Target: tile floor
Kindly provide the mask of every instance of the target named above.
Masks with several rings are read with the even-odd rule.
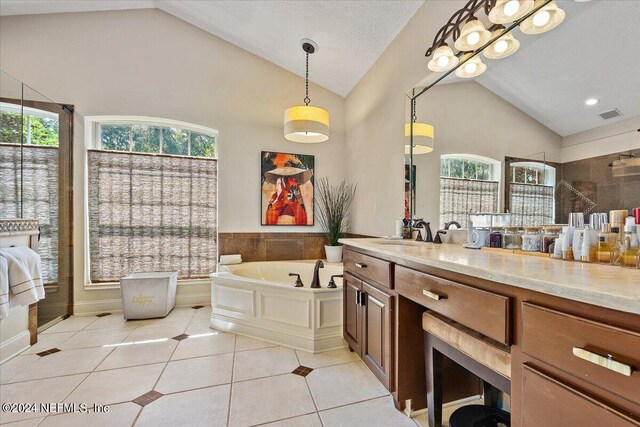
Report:
[[[176,308],[164,319],[125,322],[120,314],[86,317],[72,317],[57,324],[39,335],[39,342],[27,351],[0,366],[0,402],[84,404],[89,406],[89,413],[25,412],[0,414],[0,424],[20,426],[171,426],[175,425],[210,426],[326,426],[426,426],[426,414],[410,419],[395,409],[390,395],[355,354],[345,349],[315,355],[246,337],[210,329],[208,325],[209,307],[197,308]],[[93,403],[109,406],[108,413],[93,410]]]

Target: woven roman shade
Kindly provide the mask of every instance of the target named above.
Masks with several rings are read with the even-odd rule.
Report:
[[[41,257],[41,265],[44,284],[58,284],[58,161],[59,152],[57,147],[7,144],[0,144],[0,218],[33,218],[38,219],[41,233],[38,245],[38,252]],[[20,184],[22,179],[22,189]]]
[[[555,222],[554,217],[554,186],[515,183],[511,182],[509,189],[509,205],[511,216],[511,225],[516,226],[538,226],[544,224],[552,224]]]
[[[498,206],[498,195],[499,183],[495,181],[490,181],[450,178],[440,177],[440,220],[442,225],[448,222],[456,221],[466,228],[469,213],[482,212],[497,212]]]
[[[90,278],[93,283],[118,281],[124,275],[134,272],[165,271],[178,271],[178,277],[182,279],[203,278],[215,271],[217,255],[217,227],[216,223],[217,195],[217,160],[212,159],[90,150],[88,154],[88,185],[90,260]]]

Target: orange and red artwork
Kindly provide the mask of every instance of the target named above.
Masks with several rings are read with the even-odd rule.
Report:
[[[313,206],[314,200],[314,156],[273,152],[261,152],[262,190],[262,225],[290,225],[309,226],[314,224]]]

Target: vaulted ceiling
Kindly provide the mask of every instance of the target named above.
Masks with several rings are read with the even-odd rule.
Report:
[[[304,76],[305,57],[300,44],[301,38],[310,38],[319,45],[319,51],[310,57],[310,80],[342,96],[346,96],[368,70],[423,3],[424,0],[409,0],[391,1],[369,0],[316,1],[312,0],[285,1],[172,0],[3,0],[0,4],[0,15],[76,12],[150,8],[158,8],[299,75]]]

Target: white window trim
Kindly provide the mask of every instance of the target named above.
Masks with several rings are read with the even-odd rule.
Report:
[[[131,123],[157,125],[171,127],[176,127],[187,130],[209,134],[215,137],[216,149],[216,155],[215,159],[218,159],[219,135],[218,131],[212,128],[180,121],[162,118],[146,116],[127,116],[103,115],[101,116],[84,116],[84,125],[83,157],[82,162],[84,170],[83,177],[84,197],[83,195],[84,236],[84,254],[83,259],[85,275],[84,280],[84,290],[96,290],[119,289],[121,285],[117,282],[96,284],[91,283],[90,274],[90,265],[89,228],[88,185],[88,149],[96,149],[99,147],[98,136],[98,128],[100,123]],[[178,281],[178,285],[194,285],[207,283],[210,279],[183,279]]]
[[[499,161],[491,158],[478,155],[470,154],[444,154],[440,156],[440,161],[448,159],[455,159],[468,160],[485,163],[491,165],[491,171],[490,173],[491,177],[490,181],[502,183],[502,163]]]
[[[523,167],[541,170],[544,172],[544,183],[536,185],[556,186],[556,168],[547,164],[538,162],[514,162],[510,164],[510,168],[517,167]],[[513,182],[513,178],[511,178],[511,182]]]
[[[498,212],[502,212],[504,208],[504,196],[505,186],[504,180],[502,177],[502,162],[488,157],[466,153],[453,153],[449,154],[444,154],[440,156],[440,162],[437,167],[440,168],[440,165],[443,159],[456,159],[471,160],[491,164],[491,177],[490,181],[498,182],[498,201],[497,206]],[[441,221],[440,215],[437,220]],[[440,181],[438,181],[438,186],[440,185]]]

